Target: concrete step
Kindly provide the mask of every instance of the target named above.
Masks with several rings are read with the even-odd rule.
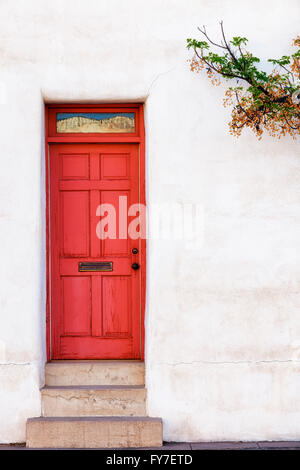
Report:
[[[82,417],[78,418],[62,417],[44,417],[40,418],[32,418],[27,420],[27,435],[26,446],[30,448],[113,448],[136,447],[158,447],[162,445],[162,421],[160,418],[138,417]]]
[[[146,389],[142,386],[110,386],[47,386],[41,390],[42,396],[42,416],[76,417],[83,416],[146,416]]]
[[[144,362],[140,361],[109,361],[105,360],[85,361],[73,361],[52,361],[46,364],[45,373],[46,386],[59,386],[82,385],[144,385],[145,381],[145,371]]]

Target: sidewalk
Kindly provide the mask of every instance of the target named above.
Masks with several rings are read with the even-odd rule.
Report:
[[[104,450],[108,451],[137,450],[175,450],[173,451],[182,450],[188,451],[191,450],[300,450],[300,441],[261,441],[259,442],[188,442],[184,443],[176,442],[165,442],[163,447],[131,449],[127,448],[119,449],[83,449],[86,450]],[[24,444],[0,445],[0,450],[35,450],[33,449],[27,449]],[[79,450],[77,449],[69,449],[72,450]]]

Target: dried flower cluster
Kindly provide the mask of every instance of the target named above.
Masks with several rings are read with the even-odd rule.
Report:
[[[205,36],[206,41],[200,41],[193,39],[187,39],[187,47],[194,49],[194,56],[190,61],[190,68],[194,73],[206,69],[207,74],[213,85],[220,85],[219,75],[229,80],[236,80],[236,86],[228,89],[225,94],[224,106],[233,106],[231,123],[229,123],[230,133],[239,137],[243,128],[247,127],[251,128],[258,138],[262,137],[263,131],[267,131],[271,136],[280,138],[288,134],[294,138],[300,134],[300,36],[293,41],[293,45],[297,48],[296,52],[290,56],[284,56],[279,59],[268,59],[276,68],[269,74],[258,69],[256,65],[261,60],[244,49],[248,41],[245,37],[235,37],[228,42],[225,36],[222,21],[221,23],[222,42],[218,44],[209,38],[204,27],[198,30]],[[211,45],[222,51],[221,55],[211,51]]]

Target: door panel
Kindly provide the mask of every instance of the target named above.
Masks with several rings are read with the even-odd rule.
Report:
[[[116,233],[119,234],[120,232],[120,225],[119,218],[120,220],[119,207],[119,198],[126,195],[129,205],[130,203],[130,191],[101,191],[101,203],[106,204],[111,204],[115,207],[116,213]],[[102,241],[103,251],[103,255],[106,256],[112,255],[119,256],[124,256],[128,251],[128,239],[122,239],[121,240],[119,236],[117,239],[110,239],[108,238]],[[126,232],[127,234],[128,220],[128,216],[126,219]]]
[[[90,335],[91,331],[91,300],[90,295],[91,285],[90,287],[91,280],[89,276],[80,277],[66,276],[68,277],[62,276],[63,290],[63,331],[64,335]]]
[[[131,305],[131,289],[130,276],[102,276],[102,283],[103,313],[103,332],[105,336],[130,336],[131,332],[131,327],[129,319],[129,313]]]
[[[60,191],[60,205],[62,220],[61,219],[62,227],[62,250],[61,252],[63,256],[89,256],[89,230],[88,226],[89,222],[89,191]]]
[[[133,271],[131,264],[140,260],[132,252],[133,247],[141,249],[140,241],[127,238],[127,228],[132,217],[128,217],[127,209],[131,204],[139,202],[139,153],[137,144],[55,144],[50,146],[50,204],[51,286],[51,359],[137,359],[141,358],[140,285],[141,270]],[[116,239],[100,240],[95,232],[101,218],[97,213],[98,206],[105,203],[114,205],[116,216]],[[79,262],[112,262],[112,271],[79,271]],[[120,217],[119,204],[120,196],[126,213]]]

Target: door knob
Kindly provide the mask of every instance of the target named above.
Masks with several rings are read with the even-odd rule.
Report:
[[[131,267],[133,268],[131,269],[138,270],[139,268],[139,264],[137,263],[133,263]]]

